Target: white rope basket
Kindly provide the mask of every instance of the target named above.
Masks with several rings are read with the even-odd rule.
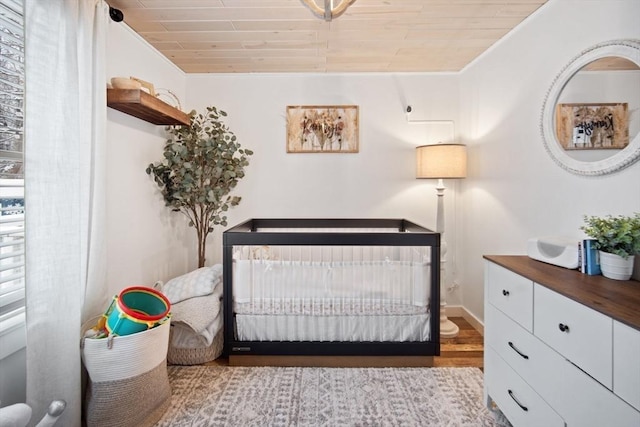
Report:
[[[103,427],[152,426],[159,420],[170,405],[171,390],[168,378],[166,363],[170,329],[170,319],[157,327],[133,334],[96,339],[92,338],[83,338],[81,343],[83,363],[87,371],[89,379],[84,399],[84,416],[87,427]]]

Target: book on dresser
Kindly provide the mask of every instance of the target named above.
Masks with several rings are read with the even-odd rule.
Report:
[[[585,239],[581,241],[582,247],[583,268],[582,272],[591,275],[597,275],[601,274],[599,255],[598,250],[594,246],[595,239]]]

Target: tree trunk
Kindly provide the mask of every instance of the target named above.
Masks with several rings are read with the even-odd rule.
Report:
[[[207,230],[198,230],[198,268],[204,267],[205,261],[206,239],[207,241],[208,234]]]

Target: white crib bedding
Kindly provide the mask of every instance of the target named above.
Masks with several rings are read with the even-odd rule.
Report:
[[[234,260],[233,291],[235,305],[250,303],[254,308],[263,306],[298,307],[291,301],[309,301],[320,302],[324,309],[357,305],[359,301],[369,301],[377,305],[427,307],[429,302],[429,279],[430,269],[428,263],[384,260],[376,261],[353,261],[309,262],[261,259],[263,260]],[[303,308],[294,308],[299,311]]]
[[[363,342],[369,341],[380,342],[395,342],[426,341],[430,340],[429,314],[370,316],[316,316],[266,315],[245,315],[236,314],[237,339],[241,341],[334,341]]]
[[[393,300],[373,300],[348,298],[324,299],[319,298],[309,299],[278,298],[280,299],[262,299],[244,303],[234,303],[234,310],[235,314],[290,315],[308,315],[313,316],[342,315],[350,316],[365,315],[400,315],[423,314],[428,312],[428,307],[406,304]]]
[[[233,310],[238,341],[345,341],[349,342],[414,341],[423,342],[429,340],[430,262],[425,252],[409,248],[355,248],[345,249],[341,247],[283,248],[254,247],[241,249],[233,261]]]

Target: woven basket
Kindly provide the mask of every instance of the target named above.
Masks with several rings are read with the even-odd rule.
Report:
[[[210,346],[199,348],[177,348],[172,345],[173,339],[173,327],[170,332],[169,345],[167,356],[167,363],[174,365],[193,365],[202,364],[216,359],[222,354],[224,341],[223,330],[221,329],[215,336]]]
[[[171,388],[168,378],[166,364],[162,363],[150,371],[135,377],[113,381],[99,382],[88,381],[84,402],[84,410],[86,426],[91,427],[151,427],[160,419],[169,407],[171,402]]]
[[[166,357],[170,332],[170,322],[168,319],[160,326],[133,334],[100,339],[82,339],[82,360],[89,376],[83,404],[85,423],[87,427],[136,427],[153,426],[168,408],[171,400],[171,389],[167,374]]]

